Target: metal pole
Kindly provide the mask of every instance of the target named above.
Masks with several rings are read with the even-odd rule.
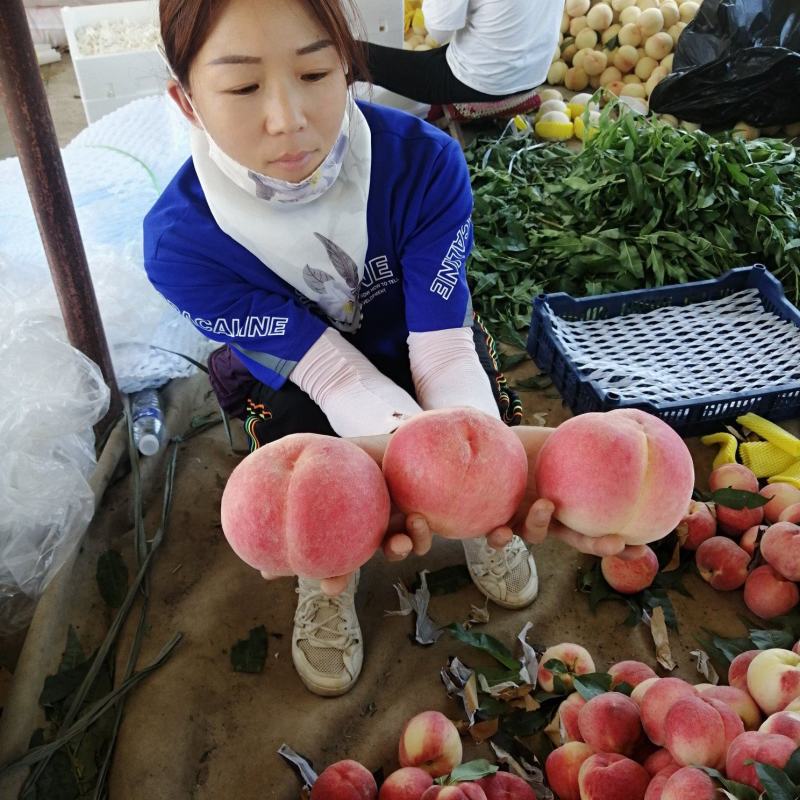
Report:
[[[98,365],[111,393],[110,410],[95,428],[99,441],[122,413],[122,405],[101,320],[60,151],[22,0],[2,0],[3,7],[0,11],[0,93],[35,214],[70,343]]]

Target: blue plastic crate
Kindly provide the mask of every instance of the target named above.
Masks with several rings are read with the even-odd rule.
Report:
[[[654,403],[644,399],[624,399],[617,393],[583,376],[566,351],[546,311],[560,319],[576,321],[599,320],[644,313],[668,306],[674,307],[721,299],[746,289],[756,289],[763,308],[800,329],[800,312],[785,297],[781,283],[761,264],[732,270],[718,279],[602,295],[577,299],[565,293],[544,294],[534,298],[531,324],[526,349],[542,372],[548,374],[573,414],[611,410],[617,408],[640,408],[661,418],[684,436],[693,436],[720,430],[722,425],[747,412],[753,412],[775,421],[800,415],[800,381],[787,376],[786,382],[767,389],[714,394],[676,402]]]

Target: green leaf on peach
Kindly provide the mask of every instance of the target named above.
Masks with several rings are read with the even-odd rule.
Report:
[[[789,778],[784,771],[772,765],[756,762],[755,765],[755,770],[770,800],[796,800],[798,796],[798,788]]]
[[[449,779],[451,783],[474,781],[497,772],[499,768],[485,759],[479,759],[466,762],[454,768],[450,774]]]
[[[758,493],[735,489],[729,487],[716,490],[711,493],[711,500],[717,504],[734,510],[753,509],[762,507],[768,503],[770,499]]]
[[[610,691],[613,680],[611,674],[597,672],[575,676],[573,680],[573,684],[577,692],[587,701],[597,696]]]

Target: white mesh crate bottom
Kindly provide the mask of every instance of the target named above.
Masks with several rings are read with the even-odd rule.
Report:
[[[600,320],[567,320],[557,317],[548,307],[547,312],[557,338],[583,378],[593,380],[605,391],[613,391],[624,400],[645,400],[653,402],[685,401],[715,395],[772,389],[800,379],[800,328],[763,308],[756,289],[748,289],[723,298],[685,306],[665,307],[648,312]]]

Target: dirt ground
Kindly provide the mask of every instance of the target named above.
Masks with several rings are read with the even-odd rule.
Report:
[[[220,531],[219,502],[227,476],[241,457],[232,453],[220,426],[180,444],[169,533],[155,560],[147,632],[138,666],[147,664],[177,631],[184,636],[168,662],[134,689],[127,702],[111,775],[111,799],[122,800],[235,797],[239,800],[298,797],[300,785],[294,773],[275,752],[283,742],[309,758],[318,769],[343,757],[355,758],[371,769],[396,769],[396,744],[403,721],[424,709],[438,709],[456,719],[462,710],[447,698],[438,673],[452,654],[471,665],[486,663],[485,657],[446,634],[434,646],[422,647],[410,641],[413,626],[409,617],[384,617],[384,611],[399,608],[393,584],[400,580],[410,586],[417,572],[464,562],[459,542],[438,540],[429,555],[393,565],[376,556],[363,570],[356,602],[365,640],[365,667],[357,686],[342,698],[322,699],[305,690],[291,664],[291,631],[296,598],[292,579],[265,582],[232,553]],[[510,612],[489,604],[490,622],[479,629],[510,645],[528,620],[534,625],[528,641],[543,646],[565,641],[581,642],[591,652],[600,671],[621,659],[636,658],[656,667],[652,640],[646,626],[623,627],[626,609],[617,603],[602,604],[594,616],[576,585],[577,569],[588,560],[558,542],[548,542],[535,549],[541,584],[539,599],[528,609]],[[93,581],[97,554],[110,546],[122,551],[133,569],[129,477],[109,487],[71,581],[74,589],[64,613],[87,647],[98,641],[110,618]],[[746,611],[740,593],[720,594],[692,576],[687,581],[693,600],[672,593],[681,631],[670,636],[678,675],[700,682],[689,652],[698,646],[694,636],[706,624],[724,636],[742,635],[744,630],[736,615]],[[230,658],[231,646],[261,624],[268,631],[268,656],[262,674],[234,673]],[[483,597],[471,586],[431,599],[430,614],[440,624],[466,620],[472,604],[483,605]],[[550,391],[523,393],[527,421],[544,413],[547,425],[556,425],[569,415]],[[181,383],[195,415],[212,410],[205,375]],[[712,451],[690,440],[700,476],[708,474]],[[148,505],[147,531],[154,532],[161,509],[157,490]],[[119,652],[121,670],[134,628],[129,621]],[[467,747],[467,756],[492,757],[488,745]],[[49,658],[57,664],[64,638],[50,642]],[[514,370],[514,380],[530,375],[535,369],[529,362]]]

